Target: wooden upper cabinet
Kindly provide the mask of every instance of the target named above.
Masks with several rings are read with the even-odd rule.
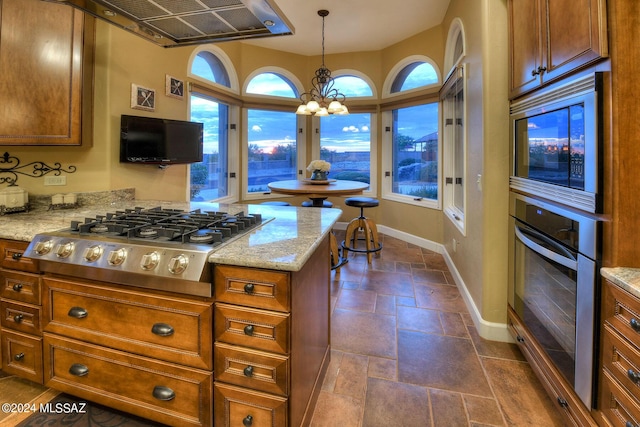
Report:
[[[0,145],[83,145],[83,129],[90,138],[91,119],[93,32],[93,18],[85,18],[83,13],[65,5],[37,0],[0,0]]]
[[[509,0],[510,78],[510,99],[515,98],[608,55],[606,21],[606,0]]]

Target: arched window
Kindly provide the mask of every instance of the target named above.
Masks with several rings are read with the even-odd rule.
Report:
[[[389,73],[385,81],[383,88],[383,97],[400,94],[406,92],[427,89],[433,87],[437,87],[441,82],[441,74],[434,61],[425,56],[417,55],[408,57],[398,63]]]
[[[251,94],[266,95],[278,97],[292,98],[296,98],[298,97],[296,88],[294,83],[286,77],[278,73],[272,72],[265,72],[257,75],[252,78],[247,85],[246,93]]]
[[[230,87],[230,82],[228,73],[219,58],[212,53],[207,51],[202,51],[197,54],[193,61],[191,70],[193,74],[223,86]]]
[[[341,75],[334,78],[334,83],[336,88],[347,97],[369,97],[373,96],[372,86],[363,78],[355,75]]]

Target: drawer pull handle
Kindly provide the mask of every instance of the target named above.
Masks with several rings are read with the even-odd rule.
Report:
[[[79,319],[86,318],[88,314],[88,313],[84,308],[80,307],[73,307],[68,311],[68,316],[73,317]]]
[[[71,374],[80,377],[88,375],[89,371],[88,367],[85,365],[77,363],[75,363],[70,367],[69,372]]]
[[[23,254],[21,253],[16,252],[12,254],[12,259],[18,261],[22,258]]]
[[[568,402],[564,399],[558,395],[557,400],[559,404],[562,408],[567,408],[568,406]]]
[[[154,397],[159,400],[165,401],[169,401],[174,399],[175,397],[175,393],[173,390],[168,387],[162,386],[155,386],[153,390],[153,397]]]
[[[23,319],[23,315],[22,314],[18,314],[14,316],[14,322],[19,324],[20,323],[21,323]]]
[[[19,353],[14,356],[14,360],[17,361],[22,361],[24,359],[25,355],[22,351],[21,353]]]
[[[637,319],[633,318],[631,318],[629,322],[631,327],[637,332],[640,332],[640,323]]]
[[[247,377],[252,377],[253,373],[253,366],[247,366],[243,371],[244,375]]]
[[[637,425],[630,421],[626,421],[625,426],[626,427],[638,427]]]
[[[252,325],[248,325],[244,327],[244,331],[245,335],[252,336],[254,332],[254,326]]]
[[[251,426],[253,421],[253,417],[251,415],[247,415],[243,420],[243,424],[245,427],[249,427]]]
[[[255,290],[255,285],[251,283],[247,283],[246,285],[245,283],[244,289],[245,293],[249,294],[253,294]]]
[[[19,292],[23,289],[23,285],[21,283],[18,283],[14,284],[13,287],[12,287],[14,291]]]
[[[631,369],[630,368],[627,372],[627,374],[630,380],[635,383],[637,384],[640,380],[640,374]]]
[[[518,335],[516,338],[516,340],[520,343],[524,343],[525,341],[525,340],[522,336]]]
[[[169,336],[173,335],[174,331],[174,328],[170,325],[163,323],[157,323],[152,326],[151,332],[157,335],[165,337],[165,336]]]

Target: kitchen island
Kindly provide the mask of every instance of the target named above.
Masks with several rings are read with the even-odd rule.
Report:
[[[24,324],[16,314],[4,318],[2,325],[3,369],[20,375],[20,363],[29,362],[35,379],[55,389],[170,425],[305,425],[309,423],[330,357],[329,302],[330,260],[328,234],[340,215],[340,210],[252,205],[235,205],[124,200],[99,203],[70,210],[32,211],[4,216],[0,222],[0,238],[4,239],[1,275],[3,282],[2,304],[14,313],[22,310],[36,320],[28,333],[21,329]],[[48,273],[21,271],[20,265],[31,260],[13,256],[17,244],[28,242],[40,233],[67,228],[70,221],[132,207],[149,208],[160,206],[167,209],[241,212],[261,215],[265,220],[262,225],[210,252],[209,257],[212,281],[212,297],[190,296],[91,279]],[[26,302],[14,297],[23,282],[37,288],[37,299]],[[25,349],[32,349],[34,354],[25,354]]]

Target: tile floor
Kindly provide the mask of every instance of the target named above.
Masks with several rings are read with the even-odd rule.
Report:
[[[470,426],[562,426],[564,422],[516,345],[484,340],[478,335],[463,300],[441,255],[388,236],[381,236],[384,250],[368,265],[364,254],[349,253],[349,262],[338,271],[332,272],[332,359],[313,417],[312,426],[366,427],[419,426],[449,427]],[[337,230],[338,242],[344,238]]]
[[[448,427],[523,426],[544,427],[563,426],[562,419],[531,369],[515,345],[484,340],[479,336],[441,255],[388,236],[381,236],[384,248],[369,266],[364,254],[350,253],[348,263],[332,275],[332,358],[312,420],[312,427],[405,427]],[[55,396],[56,392],[14,377],[0,376],[0,396],[19,396],[21,401],[48,401]],[[0,415],[0,426],[16,425],[22,417]],[[338,242],[342,240],[341,232],[337,231]]]

